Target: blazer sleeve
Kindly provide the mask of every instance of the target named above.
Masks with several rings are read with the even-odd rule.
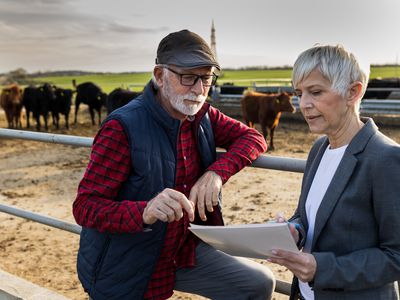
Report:
[[[372,184],[372,188],[373,214],[377,225],[378,243],[375,247],[360,249],[337,257],[333,252],[312,252],[317,262],[317,269],[313,284],[315,289],[330,290],[355,290],[368,289],[381,286],[399,279],[400,269],[400,192],[398,188],[398,184],[400,177],[400,149],[398,145],[392,145],[379,150],[374,157],[368,175],[373,178],[368,179]]]

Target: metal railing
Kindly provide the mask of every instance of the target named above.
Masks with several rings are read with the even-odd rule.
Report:
[[[36,132],[10,129],[0,128],[0,138],[6,138],[30,140],[44,142],[68,145],[82,147],[91,147],[93,142],[93,138],[68,135],[54,134]],[[63,221],[58,219],[27,211],[14,207],[2,204],[0,204],[0,212],[9,214],[56,228],[76,234],[80,234],[81,230],[81,226]],[[263,168],[295,172],[303,172],[305,167],[305,160],[299,159],[281,157],[265,156],[261,156],[253,162],[252,167]],[[277,280],[276,283],[275,292],[287,295],[289,295],[291,284],[288,282]],[[217,152],[221,154],[222,150]]]
[[[396,115],[400,115],[400,100],[396,99],[363,99],[361,103],[360,109],[360,113],[365,114],[377,114]],[[220,97],[217,103],[219,106],[223,106],[241,109],[241,105],[240,100],[244,95],[224,94],[220,94]],[[292,99],[292,103],[298,112],[299,106],[299,101],[297,97],[293,95]]]
[[[19,130],[0,128],[0,138],[12,138],[45,142],[84,147],[91,147],[93,142],[93,138],[68,135],[54,134]],[[305,167],[305,160],[292,158],[267,156],[261,156],[255,160],[251,166],[254,167],[296,172],[303,172]],[[222,151],[218,151],[218,153],[222,153]]]

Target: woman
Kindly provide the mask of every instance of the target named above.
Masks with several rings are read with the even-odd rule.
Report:
[[[368,82],[368,72],[362,70],[355,57],[341,46],[316,46],[301,53],[294,65],[292,78],[295,91],[300,101],[300,109],[312,132],[324,135],[313,145],[307,160],[298,207],[294,216],[288,221],[295,223],[298,230],[291,224],[292,233],[302,251],[296,254],[281,250],[274,251],[275,257],[268,261],[285,266],[294,273],[291,299],[386,299],[399,299],[395,281],[400,279],[400,192],[397,187],[400,177],[400,149],[399,145],[379,132],[372,119],[359,117],[359,106]]]

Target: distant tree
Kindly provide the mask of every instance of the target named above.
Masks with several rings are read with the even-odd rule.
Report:
[[[18,69],[13,70],[6,74],[5,73],[6,80],[5,78],[5,83],[8,84],[15,83],[24,85],[28,84],[32,84],[33,82],[30,78],[27,71],[25,69],[21,68],[16,68]]]

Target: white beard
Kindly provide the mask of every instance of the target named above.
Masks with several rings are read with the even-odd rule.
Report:
[[[192,93],[181,95],[174,93],[170,87],[169,83],[164,86],[163,91],[164,96],[169,100],[173,108],[181,113],[185,115],[191,116],[196,114],[201,108],[205,101],[207,97],[203,95],[196,95]],[[193,100],[189,103],[185,103],[184,100]]]

